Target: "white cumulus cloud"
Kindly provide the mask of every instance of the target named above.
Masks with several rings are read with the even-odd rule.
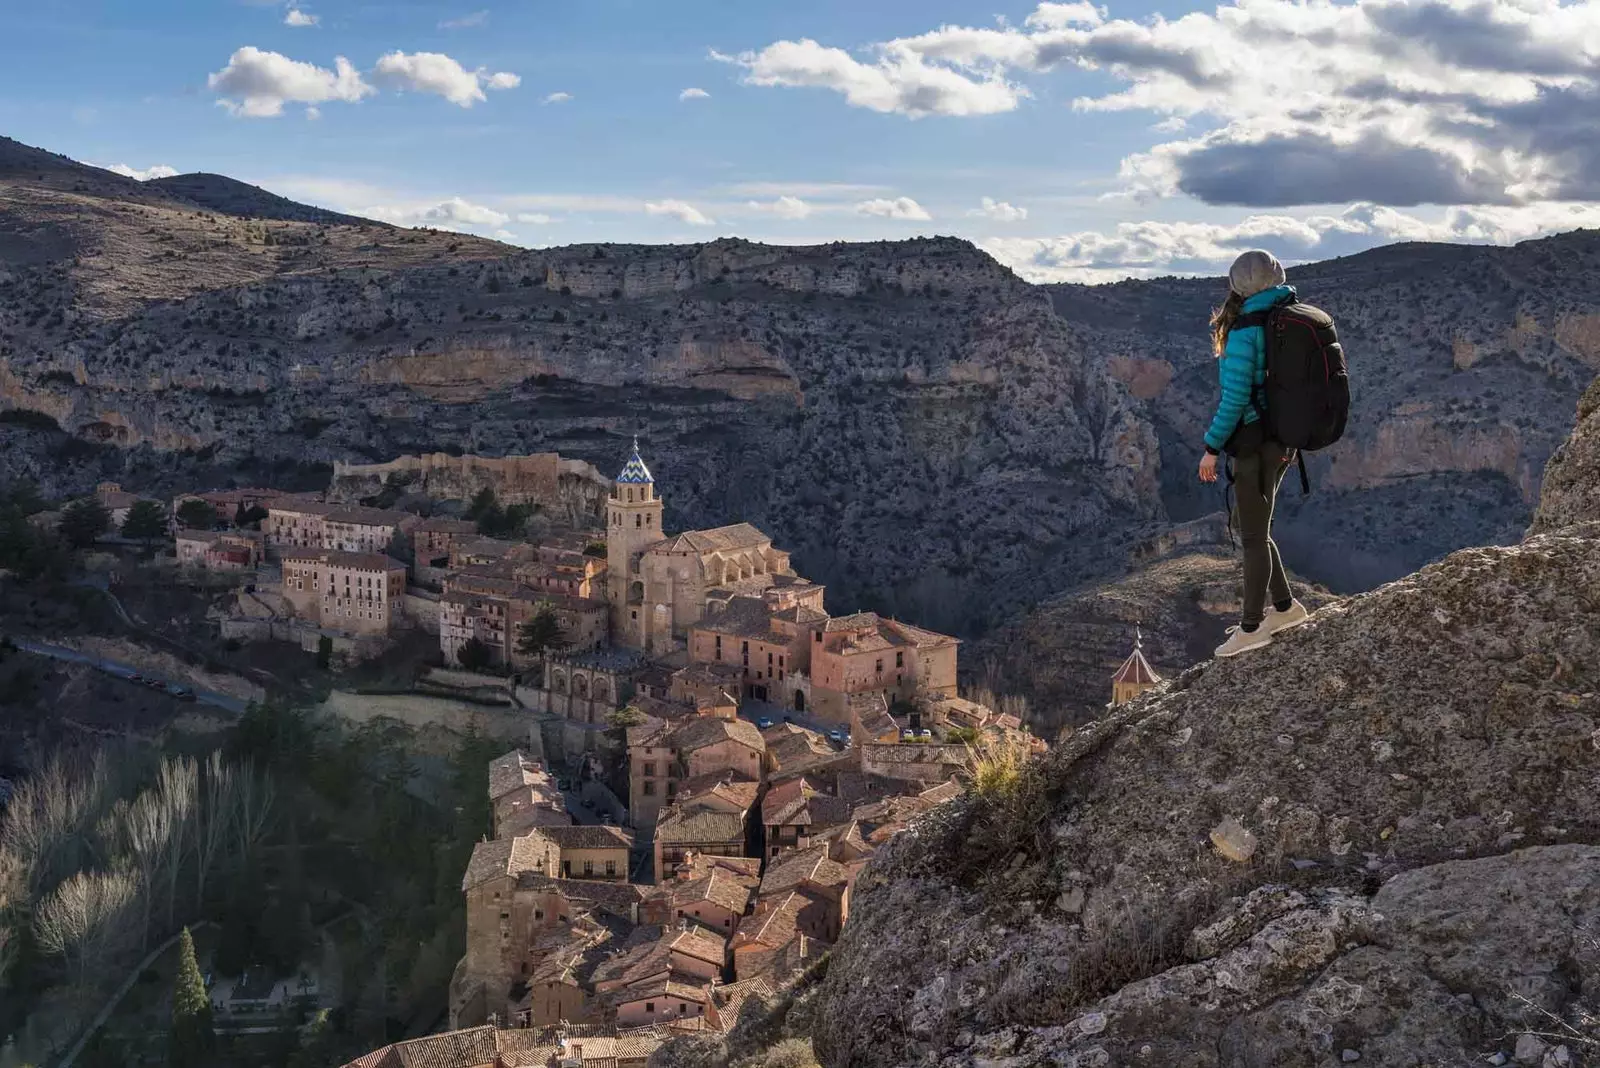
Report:
[[[469,71],[448,55],[430,52],[406,53],[395,51],[382,56],[377,62],[373,74],[375,80],[397,88],[437,95],[465,109],[486,99],[484,89],[499,90],[513,88],[520,84],[520,76],[504,72],[490,74],[483,70]]]
[[[1018,207],[1006,202],[985,196],[981,200],[981,206],[967,212],[970,216],[986,218],[998,222],[1016,222],[1027,218],[1028,212],[1026,208]]]
[[[557,91],[549,94],[542,99],[541,103],[546,104],[556,104],[568,102],[573,99],[573,94],[562,91]]]
[[[863,62],[841,48],[824,46],[808,38],[776,42],[763,49],[728,58],[713,52],[713,57],[731,61],[745,69],[744,81],[752,85],[823,88],[841,93],[852,106],[917,118],[935,115],[968,116],[1013,111],[1029,92],[991,70],[984,72],[956,70],[952,65],[931,63],[901,42],[892,41],[876,47],[874,60]]]
[[[682,90],[679,95],[680,101],[700,99],[705,99],[709,98],[711,94],[702,88],[690,87]]]
[[[332,101],[356,102],[375,91],[344,56],[336,56],[333,70],[291,59],[278,53],[247,46],[235,51],[224,68],[208,76],[207,86],[219,95],[221,104],[237,115],[252,117],[273,117],[281,114],[285,103],[314,105]]]
[[[645,213],[651,215],[672,217],[691,225],[713,225],[715,221],[688,202],[675,199],[668,199],[659,201],[649,201],[644,204]]]
[[[855,210],[860,214],[900,220],[923,221],[931,220],[931,215],[911,197],[901,196],[894,198],[875,198],[862,201],[855,205]]]
[[[1255,214],[1230,224],[1152,221],[1122,223],[1108,229],[1081,231],[1053,237],[990,238],[981,247],[1031,281],[1099,283],[1123,278],[1175,274],[1222,274],[1235,256],[1248,248],[1265,247],[1289,263],[1347,255],[1394,241],[1438,241],[1505,244],[1582,227],[1600,226],[1600,205],[1545,202],[1525,205],[1447,208],[1434,219],[1370,203],[1353,203],[1335,215]]]
[[[291,27],[309,27],[317,25],[320,17],[305,12],[292,6],[287,12],[284,19],[284,24]]]
[[[158,164],[142,170],[130,166],[123,163],[104,165],[103,169],[119,175],[140,181],[144,181],[175,176],[180,172],[171,166]]]
[[[769,202],[749,201],[747,206],[753,210],[769,213],[784,219],[802,219],[812,214],[813,208],[808,202],[791,195],[781,195]]]
[[[356,214],[401,226],[430,228],[455,231],[476,229],[491,230],[504,227],[511,219],[506,213],[453,195],[445,200],[434,202],[408,202],[371,204],[356,210]]]
[[[554,217],[548,214],[540,212],[522,212],[515,216],[517,222],[522,224],[543,225],[548,224],[554,221]]]
[[[732,58],[753,85],[821,87],[839,93],[851,105],[910,116],[986,114],[1018,107],[1033,80],[1065,66],[1095,73],[1092,90],[1072,102],[1080,110],[1153,112],[1158,136],[1182,134],[1181,120],[1205,118],[1206,133],[1161,143],[1122,161],[1118,172],[1125,191],[1144,196],[1186,195],[1211,204],[1275,208],[1366,200],[1398,207],[1425,205],[1516,205],[1558,200],[1600,202],[1600,0],[1228,0],[1178,17],[1113,18],[1092,3],[1040,3],[1021,25],[943,25],[921,34],[845,49],[825,47],[810,39],[782,40]]]

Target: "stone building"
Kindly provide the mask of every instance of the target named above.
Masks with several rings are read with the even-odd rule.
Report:
[[[890,702],[926,697],[954,696],[957,691],[958,639],[866,612],[828,620],[813,636],[811,659],[812,711],[819,717],[842,725],[850,722],[849,698],[856,694],[882,692]]]
[[[413,560],[418,567],[445,566],[457,541],[478,537],[477,524],[469,520],[444,517],[436,517],[423,520],[412,530]]]
[[[809,676],[812,650],[829,617],[821,608],[824,588],[796,579],[753,596],[735,596],[690,628],[689,651],[692,660],[699,663],[733,665],[739,677],[738,695],[771,702],[803,712],[807,709],[812,682]]]
[[[495,838],[509,838],[524,834],[536,827],[571,825],[572,819],[565,806],[565,799],[554,778],[541,762],[531,760],[518,748],[490,762],[488,794],[492,809]]]
[[[120,530],[133,506],[141,501],[150,499],[123,490],[120,484],[115,482],[101,482],[96,487],[94,496],[98,503],[109,512],[112,532]],[[163,502],[154,501],[164,512],[167,508]]]
[[[594,879],[629,882],[629,853],[633,846],[632,835],[613,826],[588,825],[545,826],[534,831],[556,844],[559,850],[559,876],[565,879]]]
[[[440,602],[440,647],[447,662],[458,663],[461,646],[474,639],[487,646],[494,662],[523,668],[532,662],[534,658],[520,651],[521,627],[547,608],[554,613],[568,649],[580,652],[594,649],[606,643],[608,618],[606,603],[538,591],[487,567],[471,566],[446,578]]]
[[[742,523],[710,530],[692,531],[668,537],[662,527],[663,502],[635,441],[634,452],[617,479],[607,506],[608,596],[611,605],[613,639],[622,644],[664,654],[677,648],[688,635],[688,628],[705,616],[709,600],[741,593],[760,593],[781,578],[794,578],[787,553],[773,547],[770,538],[751,525]]]
[[[629,809],[635,827],[643,831],[653,826],[662,807],[672,802],[685,782],[703,776],[722,776],[727,773],[753,783],[761,779],[766,743],[755,725],[743,720],[729,720],[714,716],[692,715],[674,722],[655,721],[628,729],[629,777]]]
[[[405,592],[406,566],[384,555],[324,549],[286,548],[279,551],[282,564],[282,596],[296,616],[328,630],[355,635],[387,635],[402,615]]]
[[[268,545],[274,548],[330,549],[348,552],[388,553],[401,535],[408,533],[422,521],[413,514],[391,510],[332,504],[309,499],[284,496],[267,503],[268,518],[262,525]]]
[[[1142,651],[1142,633],[1136,626],[1134,648],[1113,677],[1111,705],[1120,705],[1157,686],[1162,680],[1148,662]]]
[[[604,724],[608,714],[620,709],[635,696],[634,675],[641,668],[642,659],[636,652],[628,650],[602,649],[579,653],[570,652],[547,657],[538,670],[535,681],[525,687],[527,694],[525,701],[534,711],[553,714],[578,723]]]
[[[243,571],[255,568],[264,558],[264,545],[262,535],[254,531],[204,531],[181,529],[175,534],[175,556],[179,566],[211,571]]]

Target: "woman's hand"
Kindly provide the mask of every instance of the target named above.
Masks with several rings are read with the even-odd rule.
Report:
[[[1217,479],[1217,454],[1205,451],[1200,461],[1198,471],[1198,478],[1203,483],[1214,483]]]

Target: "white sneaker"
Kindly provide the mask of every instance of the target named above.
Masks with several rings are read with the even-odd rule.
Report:
[[[1228,639],[1215,650],[1215,655],[1220,658],[1231,657],[1252,649],[1262,647],[1271,643],[1272,635],[1265,625],[1260,625],[1254,632],[1245,632],[1240,626],[1236,625],[1228,628]]]
[[[1262,627],[1272,634],[1295,627],[1307,621],[1310,613],[1298,599],[1293,599],[1290,608],[1280,612],[1269,604]]]

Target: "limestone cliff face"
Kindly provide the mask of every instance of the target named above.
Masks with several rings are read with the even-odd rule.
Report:
[[[967,243],[950,239],[783,249],[727,239],[700,246],[591,246],[521,252],[470,239],[327,221],[222,219],[194,203],[181,210],[150,191],[74,172],[93,196],[10,178],[0,233],[33,233],[44,216],[75,219],[77,238],[4,261],[10,280],[0,288],[0,405],[48,412],[73,439],[128,450],[173,450],[170,475],[148,489],[177,491],[187,449],[215,479],[276,480],[314,464],[378,462],[445,449],[484,456],[557,452],[614,474],[637,433],[660,483],[672,529],[750,520],[769,531],[808,576],[831,585],[831,608],[872,607],[966,634],[1005,617],[1036,594],[1092,574],[1124,525],[1161,519],[1159,441],[1126,387],[1072,337],[1045,297]],[[53,476],[63,489],[81,491],[99,457]],[[32,453],[7,460],[19,474],[51,467]]]
[[[1350,1062],[1464,1064],[1515,1052],[1577,1064],[1600,1008],[1600,791],[1600,500],[1558,488],[1547,495],[1536,533],[1518,545],[1463,550],[1392,585],[1321,608],[1309,624],[1245,658],[1205,664],[1082,729],[1007,790],[952,803],[892,842],[858,879],[849,922],[822,986],[814,1042],[828,1068],[1155,1064],[1276,1068]],[[1583,425],[1553,463],[1550,484],[1585,489],[1600,481],[1600,456],[1582,446],[1595,410],[1586,401]]]
[[[1310,459],[1317,492],[1303,503],[1293,488],[1284,497],[1277,522],[1300,570],[1343,591],[1371,588],[1466,544],[1516,541],[1536,504],[1544,465],[1565,434],[1571,405],[1600,366],[1600,297],[1593,286],[1571,283],[1600,264],[1600,233],[1581,231],[1507,248],[1407,244],[1292,269],[1289,277],[1303,298],[1336,316],[1349,361],[1353,388],[1352,417],[1345,441]],[[1185,519],[1217,509],[1218,498],[1197,485],[1192,470],[1217,397],[1215,371],[1204,331],[1207,313],[1223,296],[1219,281],[1163,279],[1096,287],[1046,286],[1082,346],[1105,356],[1111,369],[1144,404],[1163,444],[1163,500],[1174,519]]]

